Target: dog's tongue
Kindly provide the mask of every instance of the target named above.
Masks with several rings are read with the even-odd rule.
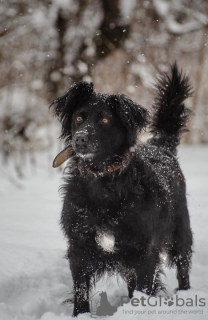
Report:
[[[70,146],[68,146],[62,150],[55,158],[52,165],[53,168],[56,168],[62,165],[70,156],[73,152],[73,148]]]

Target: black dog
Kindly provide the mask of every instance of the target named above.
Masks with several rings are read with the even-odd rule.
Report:
[[[176,158],[176,149],[190,113],[182,102],[191,95],[191,89],[188,78],[181,73],[175,63],[171,68],[170,74],[164,74],[157,82],[156,86],[157,92],[155,100],[153,116],[151,122],[147,110],[121,94],[111,95],[98,93],[93,90],[93,85],[85,82],[76,83],[66,94],[53,102],[55,115],[59,117],[62,124],[62,135],[67,147],[56,159],[55,166],[69,158],[65,172],[64,201],[61,219],[61,224],[69,243],[68,256],[73,279],[74,291],[74,316],[90,311],[89,304],[89,291],[93,281],[103,275],[105,271],[119,273],[127,283],[130,299],[135,289],[154,296],[162,287],[160,279],[161,266],[160,253],[167,252],[169,266],[177,266],[178,289],[185,290],[189,288],[189,273],[192,250],[192,237],[187,206],[185,181]],[[145,143],[137,142],[137,134],[149,124],[153,135],[151,139]]]

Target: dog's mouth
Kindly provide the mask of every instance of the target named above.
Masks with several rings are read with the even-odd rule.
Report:
[[[83,159],[83,160],[87,160],[89,161],[93,159],[96,156],[97,152],[96,150],[89,150],[85,148],[79,148],[79,149],[74,146],[72,142],[71,144],[64,148],[55,158],[53,162],[53,167],[56,168],[60,166],[72,156],[75,155]]]
[[[99,155],[99,150],[98,145],[97,143],[91,144],[85,144],[81,145],[81,146],[76,144],[76,141],[72,141],[72,147],[76,155],[83,159],[90,159],[94,158],[98,153]]]
[[[80,152],[76,152],[76,155],[85,160],[85,159],[89,160],[94,158],[93,157],[95,156],[95,153],[87,153],[83,152],[85,153]]]
[[[83,159],[91,159],[97,154],[97,150],[92,146],[78,147],[74,144],[72,144],[72,147],[74,151],[77,156]]]

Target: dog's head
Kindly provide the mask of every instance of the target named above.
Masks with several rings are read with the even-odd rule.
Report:
[[[114,155],[121,155],[135,143],[137,135],[137,131],[145,127],[147,123],[148,111],[142,107],[123,95],[118,94],[112,95],[97,93],[93,90],[93,83],[79,82],[72,87],[65,95],[55,100],[52,105],[55,114],[62,123],[62,130],[61,137],[65,140],[66,144],[71,144],[76,154],[86,158],[93,158],[98,157],[103,160]]]

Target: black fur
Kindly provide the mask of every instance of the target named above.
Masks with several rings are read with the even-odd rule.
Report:
[[[160,277],[162,270],[160,252],[166,252],[169,260],[169,264],[177,266],[178,289],[184,290],[189,289],[189,272],[192,249],[192,237],[187,206],[185,180],[174,154],[187,119],[188,111],[184,106],[183,101],[190,93],[190,87],[187,77],[182,76],[175,64],[171,69],[170,75],[165,74],[157,83],[158,93],[155,104],[155,113],[151,126],[154,136],[146,143],[136,142],[137,133],[148,124],[148,111],[122,95],[106,95],[94,92],[92,84],[84,82],[78,83],[64,96],[55,100],[54,111],[62,123],[62,138],[73,146],[74,152],[69,160],[65,170],[64,201],[61,219],[61,224],[69,244],[67,256],[69,260],[73,279],[74,291],[74,316],[90,311],[89,304],[89,292],[94,280],[102,276],[104,272],[118,272],[126,280],[130,298],[135,290],[139,290],[153,296],[162,288]],[[111,237],[114,247],[106,248],[102,241],[106,236]]]
[[[180,139],[183,132],[187,131],[186,124],[189,118],[190,113],[190,109],[186,108],[183,102],[187,98],[193,93],[188,77],[178,70],[176,63],[171,67],[171,73],[164,75],[158,79],[155,86],[156,92],[155,102],[153,106],[154,114],[153,119],[151,123],[151,130],[155,137],[149,142],[156,145],[165,147],[165,148],[170,150],[172,153],[176,154],[176,148],[180,142]]]

